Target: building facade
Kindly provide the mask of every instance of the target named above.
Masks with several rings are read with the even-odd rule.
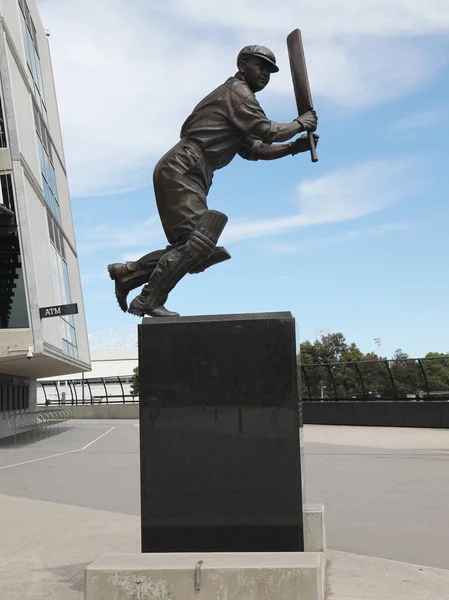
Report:
[[[8,434],[8,413],[19,410],[30,410],[36,407],[36,379],[90,370],[90,357],[68,184],[48,38],[40,19],[35,0],[0,0],[0,309],[0,438]],[[75,315],[51,310],[51,318],[41,318],[40,308],[77,304],[78,311]]]

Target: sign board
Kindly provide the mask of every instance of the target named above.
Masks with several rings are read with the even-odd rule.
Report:
[[[39,310],[41,319],[51,317],[61,316],[73,314],[78,314],[78,307],[76,303],[75,304],[59,305],[50,307],[40,308]]]

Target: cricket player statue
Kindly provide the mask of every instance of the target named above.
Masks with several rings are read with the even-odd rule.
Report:
[[[137,316],[172,317],[180,315],[165,308],[168,294],[187,273],[199,273],[211,266],[230,258],[228,250],[216,245],[227,221],[225,214],[208,208],[207,197],[215,171],[228,165],[237,154],[248,160],[273,160],[308,151],[318,142],[318,136],[312,133],[317,129],[317,117],[314,110],[310,110],[286,124],[277,123],[267,118],[255,95],[266,87],[272,74],[279,71],[274,54],[266,47],[254,45],[243,47],[237,58],[238,72],[213,91],[198,104],[182,126],[179,142],[160,159],[154,170],[153,181],[158,212],[169,244],[166,249],[149,253],[136,262],[116,263],[108,265],[109,275],[115,283],[115,293],[121,309]],[[141,292],[127,307],[127,295],[132,289],[144,285]],[[289,143],[284,143],[302,132],[306,134]]]

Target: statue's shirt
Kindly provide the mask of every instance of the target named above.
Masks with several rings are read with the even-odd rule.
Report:
[[[235,77],[231,77],[224,83],[213,91],[198,104],[183,125],[181,131],[181,138],[194,143],[199,147],[209,167],[214,170],[222,168],[231,162],[238,152],[244,159],[257,160],[257,148],[262,142],[271,143],[276,139],[278,132],[278,124],[268,119],[256,98],[246,82]]]
[[[268,119],[246,82],[236,77],[232,77],[212,92],[197,105],[182,127],[180,141],[160,159],[154,169],[153,178],[155,194],[159,213],[168,241],[173,245],[185,243],[189,238],[201,215],[208,210],[207,197],[212,181],[214,171],[224,167],[231,162],[237,153],[244,158],[250,160],[257,160],[258,148],[262,143],[271,143],[277,140],[280,125]]]

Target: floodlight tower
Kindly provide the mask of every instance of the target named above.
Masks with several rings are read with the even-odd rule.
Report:
[[[316,337],[324,337],[330,334],[330,329],[328,328],[318,328],[314,331]]]
[[[374,338],[374,343],[378,346],[379,350],[379,355],[381,356],[383,340],[380,338]]]

